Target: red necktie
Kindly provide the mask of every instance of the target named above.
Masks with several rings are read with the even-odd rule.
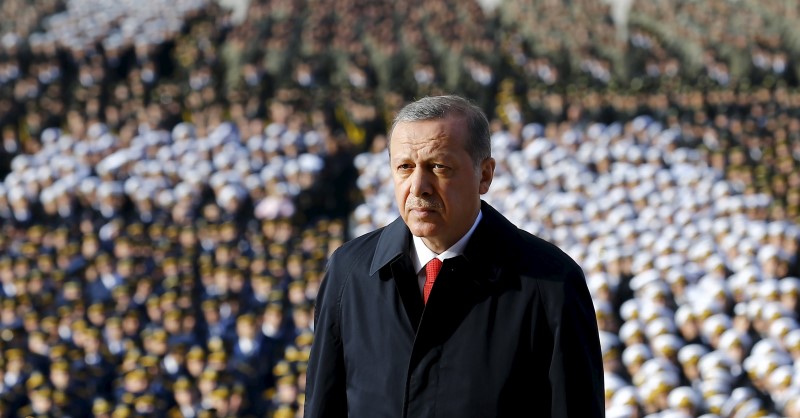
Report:
[[[432,288],[437,275],[441,269],[443,262],[437,258],[434,258],[426,264],[426,280],[423,287],[423,299],[426,304]]]

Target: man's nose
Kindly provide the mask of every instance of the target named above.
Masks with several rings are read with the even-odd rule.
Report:
[[[412,195],[416,196],[420,196],[429,195],[431,192],[431,186],[430,182],[429,175],[422,167],[417,167],[411,175],[410,179],[411,185],[410,191]]]

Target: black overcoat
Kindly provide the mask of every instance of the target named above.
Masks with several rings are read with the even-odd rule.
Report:
[[[581,268],[557,247],[514,226],[486,202],[482,202],[483,217],[461,256],[445,260],[427,304],[423,304],[410,256],[412,234],[400,218],[387,226],[347,242],[331,255],[315,306],[315,335],[308,369],[305,417],[509,417],[513,416],[590,418],[604,416],[603,374],[597,326],[592,301]]]

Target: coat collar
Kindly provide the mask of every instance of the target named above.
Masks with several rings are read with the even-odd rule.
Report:
[[[485,268],[496,271],[503,265],[508,265],[505,261],[516,254],[518,246],[514,245],[518,237],[516,233],[517,228],[489,204],[482,200],[481,207],[484,216],[478,225],[465,249],[463,257],[470,263],[480,264]],[[370,275],[372,275],[410,251],[411,232],[399,216],[381,232],[370,269]]]
[[[466,260],[476,266],[495,272],[489,277],[496,277],[502,266],[516,265],[507,261],[511,258],[515,258],[520,246],[516,244],[519,240],[516,227],[495,209],[487,203],[482,200],[481,207],[484,216],[467,245],[464,254]]]
[[[370,275],[372,276],[378,271],[410,250],[411,232],[400,216],[398,218],[384,228],[381,232],[370,269]]]

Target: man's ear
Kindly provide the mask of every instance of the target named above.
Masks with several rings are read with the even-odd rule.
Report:
[[[480,165],[480,174],[479,193],[484,194],[488,192],[490,186],[492,181],[496,163],[494,158],[490,157],[482,161]]]

